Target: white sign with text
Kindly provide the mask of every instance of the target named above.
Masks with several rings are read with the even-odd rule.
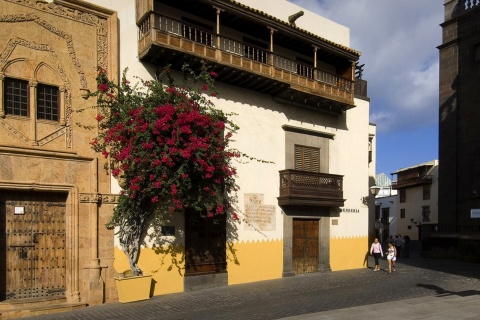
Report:
[[[471,209],[471,218],[480,218],[480,209]]]

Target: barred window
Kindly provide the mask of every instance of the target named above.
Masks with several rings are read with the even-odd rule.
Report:
[[[37,119],[42,119],[49,120],[58,121],[59,117],[59,92],[58,87],[51,86],[39,84],[37,88]]]
[[[295,158],[295,169],[298,170],[312,172],[320,172],[320,149],[318,148],[296,145],[294,146]]]
[[[4,108],[6,114],[29,117],[28,98],[28,83],[27,81],[9,78],[4,79],[4,88],[5,92],[4,97]]]
[[[403,189],[399,190],[400,203],[405,203],[406,201],[406,189]]]

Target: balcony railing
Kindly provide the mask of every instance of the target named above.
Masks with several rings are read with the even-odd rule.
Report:
[[[171,46],[195,54],[205,56],[218,62],[254,72],[258,74],[270,77],[274,76],[280,81],[285,81],[298,88],[305,87],[304,92],[311,94],[317,90],[324,91],[317,96],[333,96],[335,100],[350,105],[342,110],[353,106],[354,81],[333,74],[276,54],[268,50],[222,36],[196,26],[193,26],[181,21],[157,14],[151,14],[145,16],[139,25],[139,53],[142,57],[154,42],[164,46]],[[185,40],[190,41],[189,43],[181,42]]]
[[[423,185],[427,185],[432,183],[432,175],[424,175],[424,176],[413,178],[397,180],[392,181],[392,189],[399,189],[409,187],[419,186]]]
[[[344,205],[343,192],[343,176],[323,173],[309,172],[289,169],[280,171],[280,188],[279,205],[284,206],[290,205],[340,207]]]

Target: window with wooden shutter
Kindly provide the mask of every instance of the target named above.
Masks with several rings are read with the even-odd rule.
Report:
[[[319,172],[320,164],[320,149],[318,148],[295,145],[295,169],[298,170],[312,172]]]

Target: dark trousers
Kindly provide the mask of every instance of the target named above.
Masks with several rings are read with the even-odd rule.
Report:
[[[381,255],[380,253],[373,253],[373,254],[375,261],[375,265],[379,265],[379,259]]]

